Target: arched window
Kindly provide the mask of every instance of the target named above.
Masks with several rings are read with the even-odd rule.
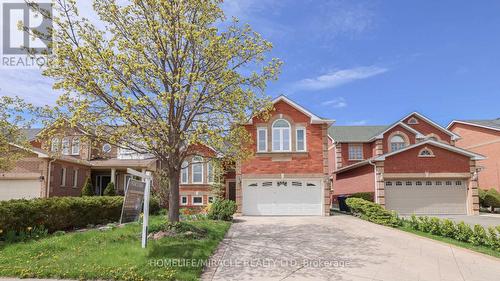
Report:
[[[404,139],[401,135],[394,135],[390,140],[391,153],[392,152],[397,151],[405,147],[406,145],[406,143]]]
[[[274,122],[272,126],[272,150],[275,151],[290,151],[291,133],[291,127],[289,122],[283,119],[279,119],[275,121]]]
[[[192,164],[192,183],[203,183],[203,161],[202,157],[196,156],[197,157],[193,157]]]
[[[65,155],[69,155],[70,153],[70,141],[68,137],[64,137],[66,138],[63,138],[62,143],[62,154]]]
[[[181,170],[181,184],[187,184],[188,182],[188,167],[189,165],[187,161],[185,161],[182,163]]]
[[[59,149],[59,139],[57,138],[53,138],[51,142],[51,152],[57,152]]]
[[[71,148],[71,154],[74,155],[79,155],[80,151],[80,141],[79,137],[75,137],[74,139],[73,137]]]

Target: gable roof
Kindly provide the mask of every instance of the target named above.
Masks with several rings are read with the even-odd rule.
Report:
[[[484,120],[454,120],[447,126],[448,130],[453,124],[458,123],[474,126],[484,128],[500,131],[500,118],[496,118],[498,119]]]
[[[32,128],[30,129],[22,129],[20,130],[22,134],[26,137],[26,139],[30,141],[35,140],[38,134],[42,129],[40,128]]]
[[[339,142],[367,142],[382,131],[384,131],[388,126],[331,126],[328,130],[328,134],[334,141]]]
[[[441,142],[430,139],[411,145],[399,150],[385,154],[379,156],[374,158],[374,161],[378,161],[385,160],[386,157],[389,157],[403,152],[414,148],[420,146],[428,144],[431,145],[445,149],[450,151],[470,157],[473,160],[482,160],[486,159],[486,157],[480,154],[479,154],[463,149],[457,147]]]
[[[375,139],[382,139],[384,134],[393,128],[399,125],[400,126],[411,132],[415,134],[416,138],[424,138],[425,136],[418,131],[401,121],[405,119],[405,118],[387,127],[382,131],[378,134],[372,137],[370,140],[371,141]]]
[[[332,124],[336,121],[331,119],[320,117],[316,115],[310,111],[287,97],[283,95],[281,95],[276,98],[272,100],[272,104],[276,104],[277,102],[282,101],[290,105],[299,111],[306,115],[310,117],[310,120],[311,124]],[[253,120],[250,117],[249,124],[252,124]]]
[[[456,134],[452,132],[446,128],[443,127],[416,111],[409,114],[400,120],[400,122],[401,122],[413,115],[415,115],[421,119],[422,119],[428,123],[438,129],[452,137],[451,138],[453,141],[461,138]]]
[[[348,166],[343,167],[333,172],[336,173],[335,174],[350,170],[359,167],[369,164],[373,164],[373,162],[384,161],[388,157],[398,154],[417,147],[425,145],[432,145],[438,147],[460,154],[467,156],[471,158],[471,160],[483,160],[487,158],[480,154],[474,153],[470,151],[459,148],[442,142],[431,140],[433,139],[429,139],[424,141],[408,146],[402,149],[365,160],[356,163]]]

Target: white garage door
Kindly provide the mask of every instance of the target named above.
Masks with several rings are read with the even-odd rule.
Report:
[[[385,180],[385,203],[387,209],[394,210],[401,214],[467,214],[467,209],[466,201],[467,195],[466,181],[458,179],[435,180],[425,179],[420,180]]]
[[[36,198],[40,197],[40,190],[41,184],[39,180],[32,179],[28,179],[16,180],[8,179],[10,180],[0,180],[0,200],[20,199],[24,198],[25,199],[29,199]]]
[[[322,215],[322,196],[323,196],[321,180],[306,180],[298,179],[296,180],[262,180],[258,181],[254,180],[244,180],[242,184],[242,211],[244,215]]]

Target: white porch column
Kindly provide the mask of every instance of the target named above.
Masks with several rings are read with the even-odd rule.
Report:
[[[111,181],[114,185],[115,184],[116,174],[116,170],[117,169],[113,168],[111,170]]]
[[[146,172],[146,168],[142,168],[141,170],[142,174],[145,174]],[[142,180],[145,181],[144,177]]]

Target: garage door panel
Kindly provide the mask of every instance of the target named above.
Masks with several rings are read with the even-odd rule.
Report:
[[[322,196],[321,181],[288,180],[284,181],[243,181],[243,194],[242,198],[243,204],[242,209],[244,215],[321,215],[322,211]]]
[[[385,202],[387,209],[394,210],[401,214],[466,214],[467,210],[466,205],[466,199],[467,195],[466,186],[464,181],[455,179],[447,180],[433,180],[424,179],[420,180],[394,180],[386,181],[385,185]]]
[[[0,180],[0,201],[15,199],[29,199],[36,198],[40,197],[40,190],[41,184],[39,180],[32,179],[28,179],[16,180],[10,179],[8,180]]]

